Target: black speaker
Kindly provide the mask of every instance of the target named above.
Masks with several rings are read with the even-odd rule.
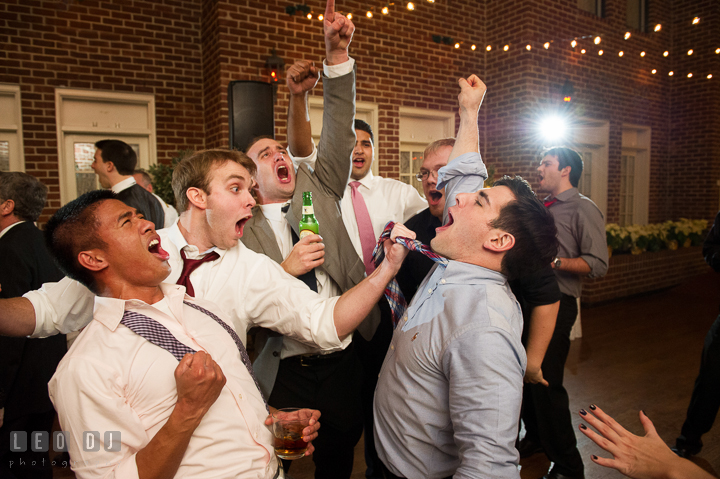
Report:
[[[244,151],[252,139],[259,136],[270,136],[274,138],[273,86],[269,83],[254,81],[231,81],[228,87],[229,129],[229,148]]]

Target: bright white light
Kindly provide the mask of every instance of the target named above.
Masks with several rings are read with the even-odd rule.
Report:
[[[549,50],[550,42],[546,42],[545,44],[544,42],[544,47],[547,51],[548,48]]]
[[[474,45],[471,45],[471,50],[475,51],[476,49],[476,45],[472,44]]]
[[[632,37],[630,32],[626,32],[624,36],[624,39],[627,40]]]
[[[566,131],[566,124],[564,119],[558,116],[550,116],[541,121],[539,128],[544,138],[550,142],[554,142],[564,138]]]
[[[698,17],[694,17],[692,21],[693,26],[694,25],[699,23],[700,22],[700,18]]]

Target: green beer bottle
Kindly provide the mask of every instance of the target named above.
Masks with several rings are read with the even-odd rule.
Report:
[[[319,225],[314,215],[314,211],[312,201],[312,192],[303,192],[303,199],[302,216],[299,223],[299,235],[300,239],[311,234],[319,234]]]

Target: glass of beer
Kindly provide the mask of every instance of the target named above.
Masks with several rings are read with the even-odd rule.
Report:
[[[308,447],[308,443],[304,441],[302,431],[308,424],[311,414],[303,414],[300,408],[281,408],[272,413],[274,440],[274,447],[276,455],[282,459],[291,460],[303,457]]]

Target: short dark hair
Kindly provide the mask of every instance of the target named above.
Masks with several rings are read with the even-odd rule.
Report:
[[[120,140],[102,140],[95,143],[95,147],[101,151],[101,156],[104,162],[112,162],[119,174],[124,175],[132,175],[137,165],[137,155],[130,145]]]
[[[91,272],[80,264],[78,260],[79,252],[108,246],[98,235],[99,221],[95,214],[100,203],[107,200],[115,199],[116,195],[110,190],[94,190],[84,194],[60,208],[51,218],[45,226],[45,237],[48,248],[56,263],[63,273],[69,277],[78,281],[98,295],[97,285]]]
[[[6,172],[0,176],[0,202],[4,202],[7,200],[13,200],[14,204],[13,214],[24,221],[36,222],[45,205],[47,197],[48,187],[33,176],[22,172]]]
[[[354,122],[354,129],[364,131],[368,133],[370,137],[370,139],[374,146],[374,137],[373,133],[372,128],[368,123],[360,119],[355,119]]]
[[[579,152],[571,148],[565,147],[553,147],[545,152],[542,156],[553,156],[558,158],[558,169],[561,170],[567,166],[571,167],[569,178],[570,183],[574,187],[578,186],[584,166],[582,158]]]
[[[172,177],[172,186],[179,214],[185,212],[189,206],[189,200],[186,193],[188,189],[192,187],[200,189],[210,195],[210,171],[214,165],[221,166],[228,161],[237,163],[245,168],[251,176],[255,176],[256,170],[256,165],[245,153],[235,150],[215,149],[196,152],[180,161],[175,167]]]
[[[137,174],[141,175],[142,178],[145,183],[145,185],[140,185],[144,187],[149,184],[152,184],[152,178],[150,174],[145,170],[140,168],[141,169],[136,169],[133,171],[133,175]]]
[[[499,214],[491,223],[492,227],[505,231],[513,235],[515,239],[515,245],[504,256],[502,262],[502,271],[510,280],[533,273],[549,264],[557,254],[558,249],[557,230],[551,213],[538,199],[527,181],[518,176],[512,177],[505,176],[494,182],[493,187],[502,186],[509,187],[516,199],[505,204]]]

